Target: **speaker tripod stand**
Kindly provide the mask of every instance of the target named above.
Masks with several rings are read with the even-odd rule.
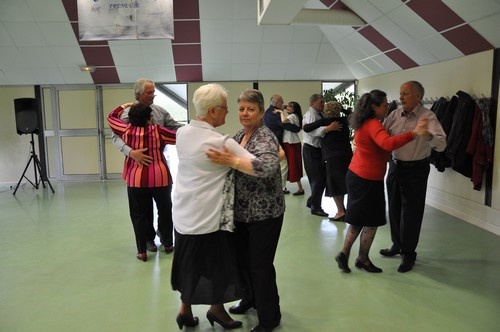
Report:
[[[33,133],[31,133],[31,142],[30,140],[31,148],[31,154],[26,166],[19,180],[13,193],[15,195],[23,178],[25,178],[28,182],[32,184],[35,189],[38,189],[41,181],[43,188],[46,188],[45,181],[48,183],[52,192],[55,193],[55,192],[49,180],[46,176],[42,169],[41,164],[37,155],[35,152]],[[29,178],[26,177],[26,172],[29,166],[33,160],[34,166],[34,179],[33,183]],[[38,179],[38,175],[40,176]]]

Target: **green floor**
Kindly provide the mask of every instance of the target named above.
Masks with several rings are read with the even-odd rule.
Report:
[[[170,269],[172,256],[164,253],[149,254],[150,261],[143,263],[136,259],[132,227],[128,217],[126,191],[122,181],[54,184],[55,195],[45,189],[35,189],[29,184],[21,186],[14,197],[10,188],[0,188],[0,253],[0,332],[22,331],[118,331],[123,332],[178,331],[175,321],[179,304],[179,295],[170,288]],[[413,271],[403,274],[396,272],[400,259],[380,257],[378,250],[389,245],[389,226],[381,227],[374,243],[371,257],[374,263],[385,270],[380,274],[370,274],[354,268],[351,274],[341,274],[333,258],[342,245],[346,225],[311,215],[305,207],[306,196],[297,197],[287,196],[285,221],[277,253],[276,264],[283,317],[280,331],[500,331],[500,237],[427,206],[416,266]],[[200,317],[200,325],[193,330],[200,331],[223,330],[219,325],[212,329],[205,317],[207,306],[194,306],[194,313]],[[256,323],[255,310],[239,318],[245,323],[239,331],[249,331]],[[327,212],[335,213],[332,202],[325,198],[324,207]]]

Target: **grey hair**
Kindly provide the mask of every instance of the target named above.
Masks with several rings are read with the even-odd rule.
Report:
[[[425,92],[424,88],[420,82],[416,81],[410,81],[406,83],[408,83],[412,84],[412,85],[417,92],[421,97],[421,100],[424,96]]]
[[[221,105],[224,98],[227,101],[228,92],[221,84],[212,83],[201,86],[194,92],[193,96],[192,101],[194,105],[197,117],[201,118],[207,115],[209,108]]]
[[[137,79],[134,85],[134,91],[136,99],[137,101],[139,97],[142,93],[143,93],[147,84],[151,84],[154,86],[155,84],[153,80],[145,78],[139,78],[141,79]]]
[[[321,94],[313,94],[309,99],[310,104],[311,104],[317,101],[318,99],[323,98],[323,95]]]
[[[272,95],[270,99],[270,105],[274,107],[278,100],[283,99],[281,95],[275,94],[276,95]]]
[[[260,111],[262,114],[265,110],[264,102],[264,98],[262,94],[259,90],[253,89],[247,89],[243,90],[238,98],[238,102],[243,101],[257,103]]]

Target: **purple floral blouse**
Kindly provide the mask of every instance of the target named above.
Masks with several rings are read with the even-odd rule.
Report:
[[[234,221],[247,223],[263,221],[271,218],[275,218],[284,213],[285,207],[284,197],[282,187],[279,160],[278,154],[279,150],[279,144],[277,138],[266,126],[262,125],[256,129],[244,148],[256,157],[252,163],[256,176],[251,176],[238,171],[235,172],[235,191],[234,214]],[[239,143],[242,141],[244,134],[243,128],[233,138]]]

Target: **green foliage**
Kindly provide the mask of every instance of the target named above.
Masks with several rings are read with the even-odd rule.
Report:
[[[352,111],[356,102],[356,95],[352,92],[344,91],[340,91],[333,89],[323,90],[323,95],[325,102],[332,101],[336,101],[342,104],[343,110],[344,115],[349,115]]]
[[[323,90],[323,95],[325,103],[331,101],[337,101],[342,105],[343,109],[341,115],[347,116],[351,114],[357,100],[356,95],[352,92],[345,91],[340,91],[333,89]],[[350,140],[353,141],[354,132],[352,128],[350,128]]]

